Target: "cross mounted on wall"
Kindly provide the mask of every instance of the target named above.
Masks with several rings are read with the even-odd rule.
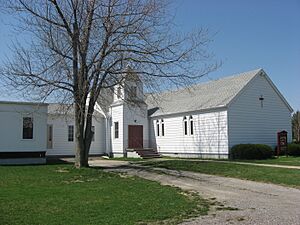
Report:
[[[259,98],[259,99],[261,103],[261,108],[263,108],[263,104],[264,98],[262,94]]]

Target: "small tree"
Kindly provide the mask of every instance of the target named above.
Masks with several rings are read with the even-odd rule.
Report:
[[[201,29],[194,33],[183,35],[175,34],[173,30],[172,21],[168,19],[167,14],[168,4],[162,0],[16,0],[2,2],[6,11],[15,16],[19,21],[22,31],[30,34],[31,43],[27,45],[17,44],[13,45],[14,56],[6,62],[1,74],[13,88],[44,100],[52,98],[60,102],[66,102],[74,105],[75,119],[76,167],[88,167],[88,156],[93,134],[91,129],[95,103],[104,89],[108,89],[122,83],[127,64],[138,74],[149,91],[155,91],[177,85],[183,85],[196,80],[216,68],[217,64],[210,64],[211,57],[206,51],[206,46],[210,41],[207,30]]]
[[[300,112],[298,111],[294,113],[292,117],[292,124],[293,140],[294,140],[298,143],[300,143]]]

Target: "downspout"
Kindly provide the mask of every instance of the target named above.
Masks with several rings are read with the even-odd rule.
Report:
[[[112,151],[111,150],[111,131],[110,122],[110,118],[108,117],[106,117],[106,154],[107,152],[108,156],[111,156]]]
[[[105,114],[106,122],[106,152],[110,158],[112,154],[111,141],[111,128],[110,124],[111,126],[110,120],[112,117],[112,116],[111,114],[110,116]],[[111,113],[112,114],[112,110],[110,105],[110,109]]]

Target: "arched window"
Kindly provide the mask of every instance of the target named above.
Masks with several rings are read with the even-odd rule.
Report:
[[[160,136],[160,131],[159,124],[159,120],[156,120],[156,129],[157,133],[156,131],[157,136]]]
[[[189,119],[190,119],[190,135],[193,135],[194,133],[194,127],[193,118],[191,115]]]
[[[164,128],[165,128],[164,124],[164,120],[162,118],[161,121],[161,128],[162,132],[161,132],[163,137],[164,135],[165,137],[165,132]]]
[[[184,116],[183,119],[184,131],[184,135],[188,135],[188,122],[186,116]]]

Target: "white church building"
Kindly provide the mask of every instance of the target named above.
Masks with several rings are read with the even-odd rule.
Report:
[[[247,72],[177,90],[154,94],[144,94],[143,85],[137,74],[126,77],[124,85],[115,87],[113,92],[102,93],[101,97],[95,107],[93,126],[94,135],[90,151],[90,155],[107,155],[115,157],[137,156],[135,150],[152,149],[165,156],[186,157],[227,158],[231,147],[237,144],[246,143],[256,143],[265,144],[275,147],[276,143],[276,136],[278,131],[286,130],[291,142],[291,114],[293,110],[266,73],[261,69]],[[72,110],[60,110],[64,106],[57,104],[14,102],[0,101],[0,162],[19,162],[20,158],[34,161],[38,161],[45,156],[74,156],[74,118]]]

